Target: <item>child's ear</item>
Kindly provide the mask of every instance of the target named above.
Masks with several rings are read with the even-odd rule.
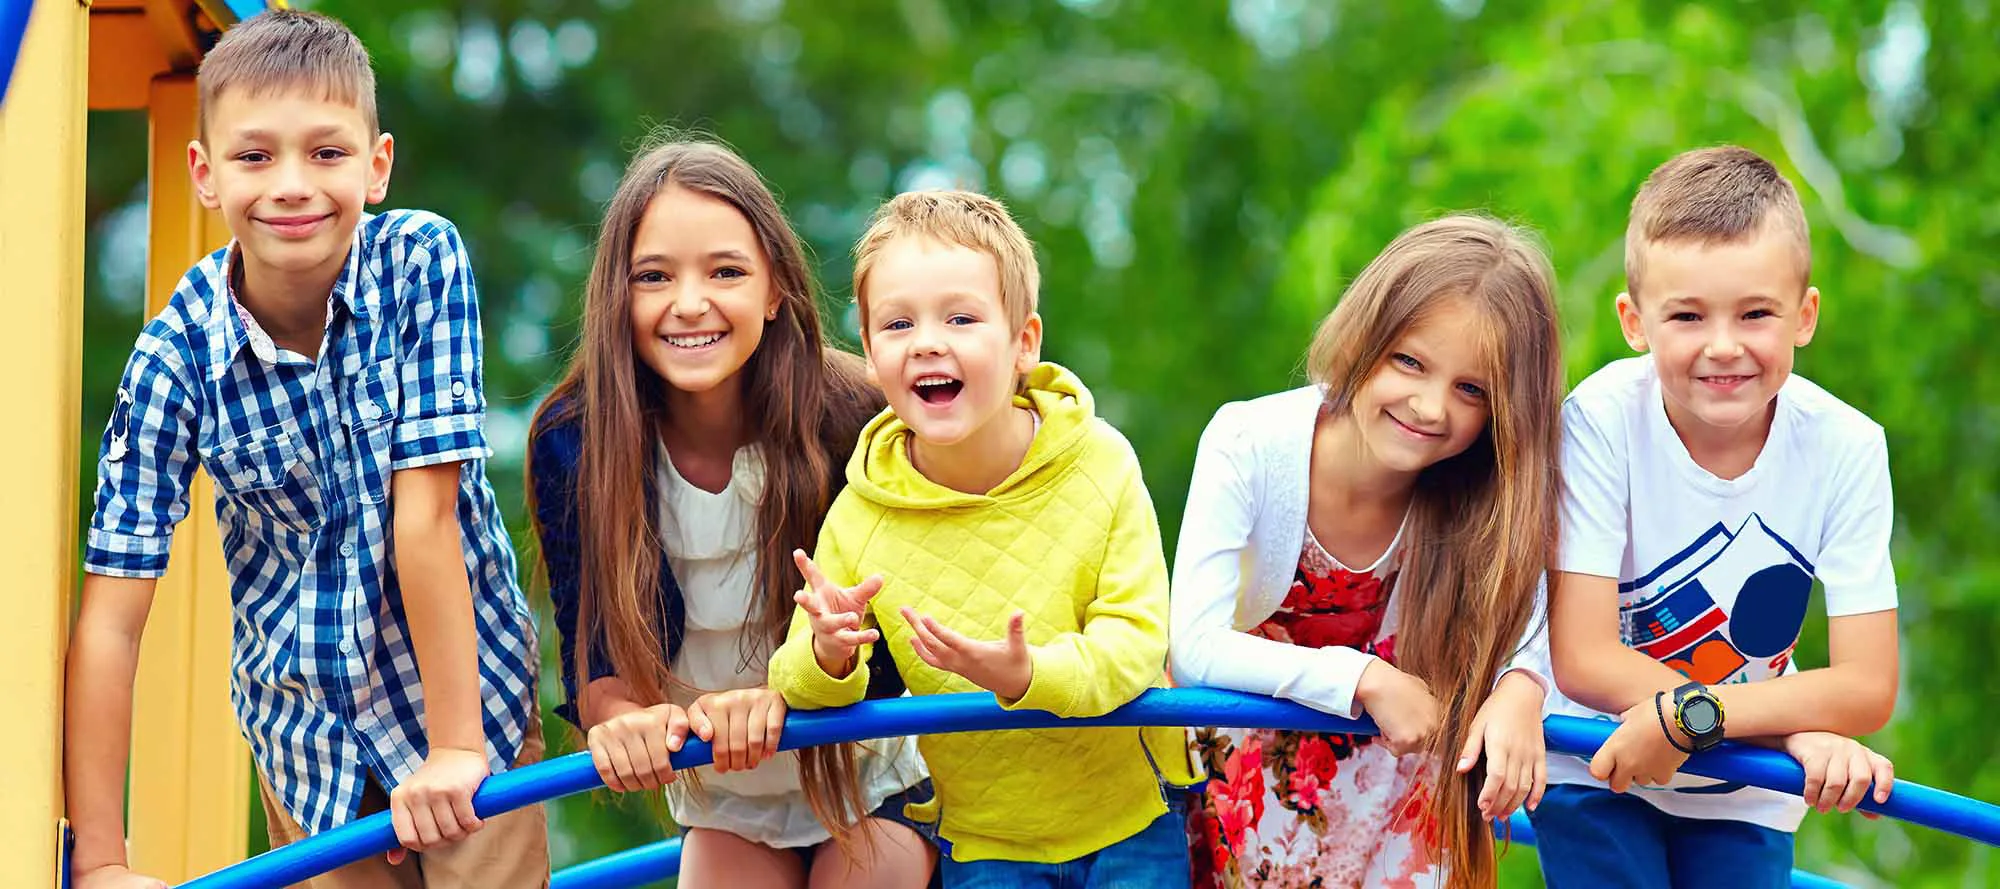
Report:
[[[384,132],[377,136],[369,158],[370,168],[370,185],[367,198],[368,204],[378,204],[385,200],[393,167],[394,139],[390,133]]]
[[[1034,370],[1040,363],[1040,350],[1042,342],[1042,322],[1038,313],[1031,313],[1023,323],[1021,328],[1015,369],[1017,373],[1024,375]]]
[[[1627,292],[1622,292],[1616,297],[1615,307],[1623,336],[1630,347],[1636,351],[1645,352],[1649,349],[1635,298]]]
[[[1820,293],[1816,287],[1808,287],[1802,299],[1799,311],[1800,326],[1795,337],[1794,347],[1804,347],[1810,343],[1815,333],[1820,309]]]
[[[207,209],[214,210],[220,209],[219,199],[215,192],[213,184],[213,170],[204,146],[199,139],[189,141],[187,148],[187,161],[190,175],[198,201]]]

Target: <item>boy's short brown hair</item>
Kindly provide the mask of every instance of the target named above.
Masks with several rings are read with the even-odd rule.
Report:
[[[324,99],[353,105],[360,111],[372,136],[380,131],[376,105],[374,73],[368,53],[357,37],[341,22],[323,14],[287,9],[275,9],[253,16],[227,31],[203,59],[197,72],[201,135],[206,138],[206,117],[215,102],[227,91],[238,90],[253,98],[284,90],[302,90]]]
[[[866,281],[882,249],[894,238],[918,235],[942,243],[986,253],[994,258],[1000,277],[999,295],[1012,331],[1019,331],[1038,306],[1039,271],[1032,243],[1000,200],[978,193],[958,190],[912,191],[896,196],[876,211],[870,226],[855,247],[854,289],[864,340],[868,330],[868,306],[863,294]]]
[[[1769,161],[1753,151],[1735,146],[1720,146],[1683,152],[1652,171],[1633,201],[1625,241],[1627,291],[1636,299],[1641,288],[1644,248],[1656,243],[1738,244],[1753,238],[1768,224],[1793,240],[1799,263],[1801,293],[1809,276],[1811,253],[1808,225],[1795,187]]]

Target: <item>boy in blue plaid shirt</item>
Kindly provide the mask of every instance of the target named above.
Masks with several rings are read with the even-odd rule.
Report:
[[[388,808],[404,849],[326,874],[311,887],[536,886],[548,882],[546,827],[539,806],[480,823],[469,799],[489,773],[540,758],[534,618],[515,580],[516,563],[485,472],[480,329],[473,276],[455,227],[424,211],[364,212],[386,196],[394,141],[377,127],[371,62],[353,33],[327,17],[278,9],[228,31],[200,68],[201,134],[189,148],[189,168],[202,203],[223,213],[234,240],[186,273],[165,309],[142,330],[101,446],[81,608],[70,651],[66,708],[67,800],[76,838],[72,873],[79,888],[164,886],[127,870],[121,812],[131,733],[132,685],[142,628],[197,466],[213,477],[234,609],[232,700],[258,766],[274,846]]]

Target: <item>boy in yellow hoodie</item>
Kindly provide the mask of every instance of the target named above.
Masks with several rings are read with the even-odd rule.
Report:
[[[1039,709],[1063,716],[1099,716],[1164,683],[1168,578],[1156,518],[1135,453],[1120,433],[1095,416],[1091,395],[1072,372],[1039,360],[1042,326],[1036,307],[1039,274],[1028,239],[998,200],[963,191],[904,193],[881,208],[856,250],[855,288],[869,373],[886,392],[889,408],[866,427],[847,469],[849,482],[825,516],[815,561],[797,554],[807,580],[787,640],[770,661],[770,683],[794,710],[842,706],[863,699],[872,644],[887,643],[912,694],[992,690],[1003,707]],[[1092,728],[932,735],[919,739],[936,787],[940,832],[950,849],[942,870],[946,886],[1187,886],[1188,869],[1180,786],[1193,783],[1181,729]]]

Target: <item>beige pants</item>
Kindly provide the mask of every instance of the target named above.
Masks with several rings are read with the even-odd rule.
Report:
[[[460,842],[427,852],[409,854],[400,865],[392,866],[379,854],[294,885],[306,889],[514,889],[548,887],[550,876],[546,815],[539,804],[485,820],[484,827]],[[266,783],[259,781],[272,848],[304,838],[306,834],[290,817]],[[539,762],[545,749],[538,714],[533,714],[515,768]],[[370,777],[359,811],[362,817],[388,809],[388,798],[381,786]]]

